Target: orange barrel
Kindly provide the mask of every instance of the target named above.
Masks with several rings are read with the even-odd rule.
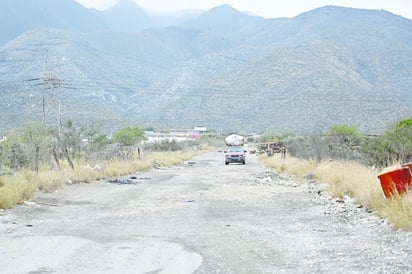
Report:
[[[412,162],[407,162],[409,163],[405,163],[400,166],[404,167],[407,166],[407,168],[408,166],[412,174]]]
[[[403,165],[401,166],[395,166],[387,168],[381,173],[377,176],[380,180],[383,191],[386,197],[388,198],[397,193],[400,194],[407,192],[411,186],[411,180],[412,176],[410,167],[407,165]]]

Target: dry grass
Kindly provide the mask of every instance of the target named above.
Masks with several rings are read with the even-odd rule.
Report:
[[[392,199],[386,199],[384,195],[377,176],[380,171],[371,169],[358,163],[331,161],[317,163],[313,161],[302,160],[290,157],[284,160],[280,159],[280,155],[269,157],[263,155],[259,157],[264,164],[280,172],[297,176],[301,178],[311,173],[318,181],[329,184],[329,191],[334,195],[338,197],[348,195],[352,197],[360,204],[375,212],[379,215],[386,219],[396,227],[406,230],[412,230],[412,193],[401,197],[397,196]]]
[[[18,175],[16,176],[10,175],[0,177],[0,208],[7,209],[11,208],[18,204],[22,203],[26,200],[30,198],[35,192],[36,188],[34,184],[25,180],[24,175]]]
[[[289,157],[285,159],[280,159],[280,155],[276,155],[272,157],[268,157],[265,155],[260,158],[269,166],[276,169],[280,172],[302,177],[308,174],[312,173],[316,166],[316,163],[313,161],[302,161],[296,158],[291,158]]]
[[[91,163],[87,163],[83,161],[75,161],[75,171],[72,170],[67,163],[62,163],[60,170],[50,170],[48,166],[41,167],[39,173],[32,172],[27,170],[18,172],[14,175],[0,176],[0,209],[9,209],[31,198],[37,190],[44,192],[51,192],[62,187],[67,183],[89,183],[98,180],[106,179],[126,175],[145,170],[148,170],[154,167],[163,167],[181,164],[185,161],[204,152],[204,150],[200,151],[192,150],[190,151],[162,152],[144,153],[140,159],[128,161],[111,161]]]
[[[406,230],[412,231],[412,194],[407,194],[409,195],[396,196],[392,199],[389,199],[382,203],[379,209],[380,215],[386,219],[396,227]]]

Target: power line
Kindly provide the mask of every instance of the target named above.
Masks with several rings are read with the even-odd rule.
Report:
[[[69,90],[77,90],[77,92],[96,90],[100,90],[103,92],[122,92],[127,91],[132,93],[125,96],[130,99],[138,96],[151,97],[155,96],[180,98],[193,97],[204,98],[214,96],[223,99],[228,99],[235,98],[239,99],[253,97],[257,100],[256,95],[270,99],[271,102],[282,102],[294,100],[299,96],[301,100],[305,100],[313,104],[330,103],[337,102],[342,103],[359,102],[359,98],[363,98],[362,94],[355,94],[351,97],[343,95],[337,99],[336,96],[328,99],[328,94],[319,94],[319,96],[308,94],[304,91],[290,95],[280,92],[281,87],[264,88],[260,89],[239,89],[216,87],[211,88],[191,87],[175,87],[173,88],[165,86],[144,86],[137,84],[130,84],[114,85],[102,81],[98,82],[89,80],[62,80],[50,75],[43,77],[38,77],[25,80],[5,81],[0,81],[0,86],[5,84],[10,85],[8,88],[15,88],[22,92],[29,90],[22,88],[22,83],[30,83],[31,88],[38,86],[43,86],[45,90],[59,91],[54,96],[60,96]],[[385,97],[379,98],[373,92],[363,95],[368,98],[368,103],[393,102],[404,101],[404,97],[400,96],[398,101],[395,95],[389,98]],[[44,81],[39,83],[31,84],[37,81]],[[73,92],[70,96],[74,96]]]

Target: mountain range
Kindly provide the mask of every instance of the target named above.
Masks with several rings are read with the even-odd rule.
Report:
[[[192,127],[201,125],[226,132],[286,132],[313,133],[323,131],[336,124],[349,124],[366,133],[380,133],[399,119],[411,116],[412,102],[409,91],[412,84],[412,21],[383,10],[369,10],[327,6],[306,12],[293,18],[266,19],[241,12],[225,4],[203,12],[193,12],[164,17],[147,13],[131,0],[123,0],[109,10],[101,11],[85,8],[73,0],[3,0],[0,4],[0,102],[1,109],[0,132],[17,127],[28,121],[45,119],[51,125],[68,118],[87,123],[100,124],[111,131],[132,124],[162,128]]]

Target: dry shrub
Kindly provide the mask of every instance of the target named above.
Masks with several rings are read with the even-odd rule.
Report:
[[[308,160],[302,160],[292,157],[286,157],[285,159],[281,159],[281,154],[276,154],[273,156],[269,157],[265,154],[259,157],[260,160],[268,166],[275,169],[280,172],[292,175],[295,175],[299,177],[303,177],[308,174],[312,173],[316,166],[316,162]]]
[[[52,192],[64,185],[65,181],[66,181],[60,172],[56,171],[41,171],[33,177],[32,182],[38,189],[39,190],[43,192]]]
[[[26,180],[23,175],[7,175],[0,178],[1,182],[0,191],[0,208],[6,209],[11,208],[17,205],[22,203],[33,195],[36,189],[34,185]]]
[[[197,154],[193,151],[178,151],[174,152],[152,152],[147,159],[151,161],[152,165],[154,165],[157,167],[171,166],[180,164],[196,155]]]
[[[385,199],[385,202],[381,204],[381,206],[378,211],[379,214],[386,219],[396,227],[406,230],[412,230],[412,193],[405,195],[400,195],[402,196],[396,195],[389,199]]]

